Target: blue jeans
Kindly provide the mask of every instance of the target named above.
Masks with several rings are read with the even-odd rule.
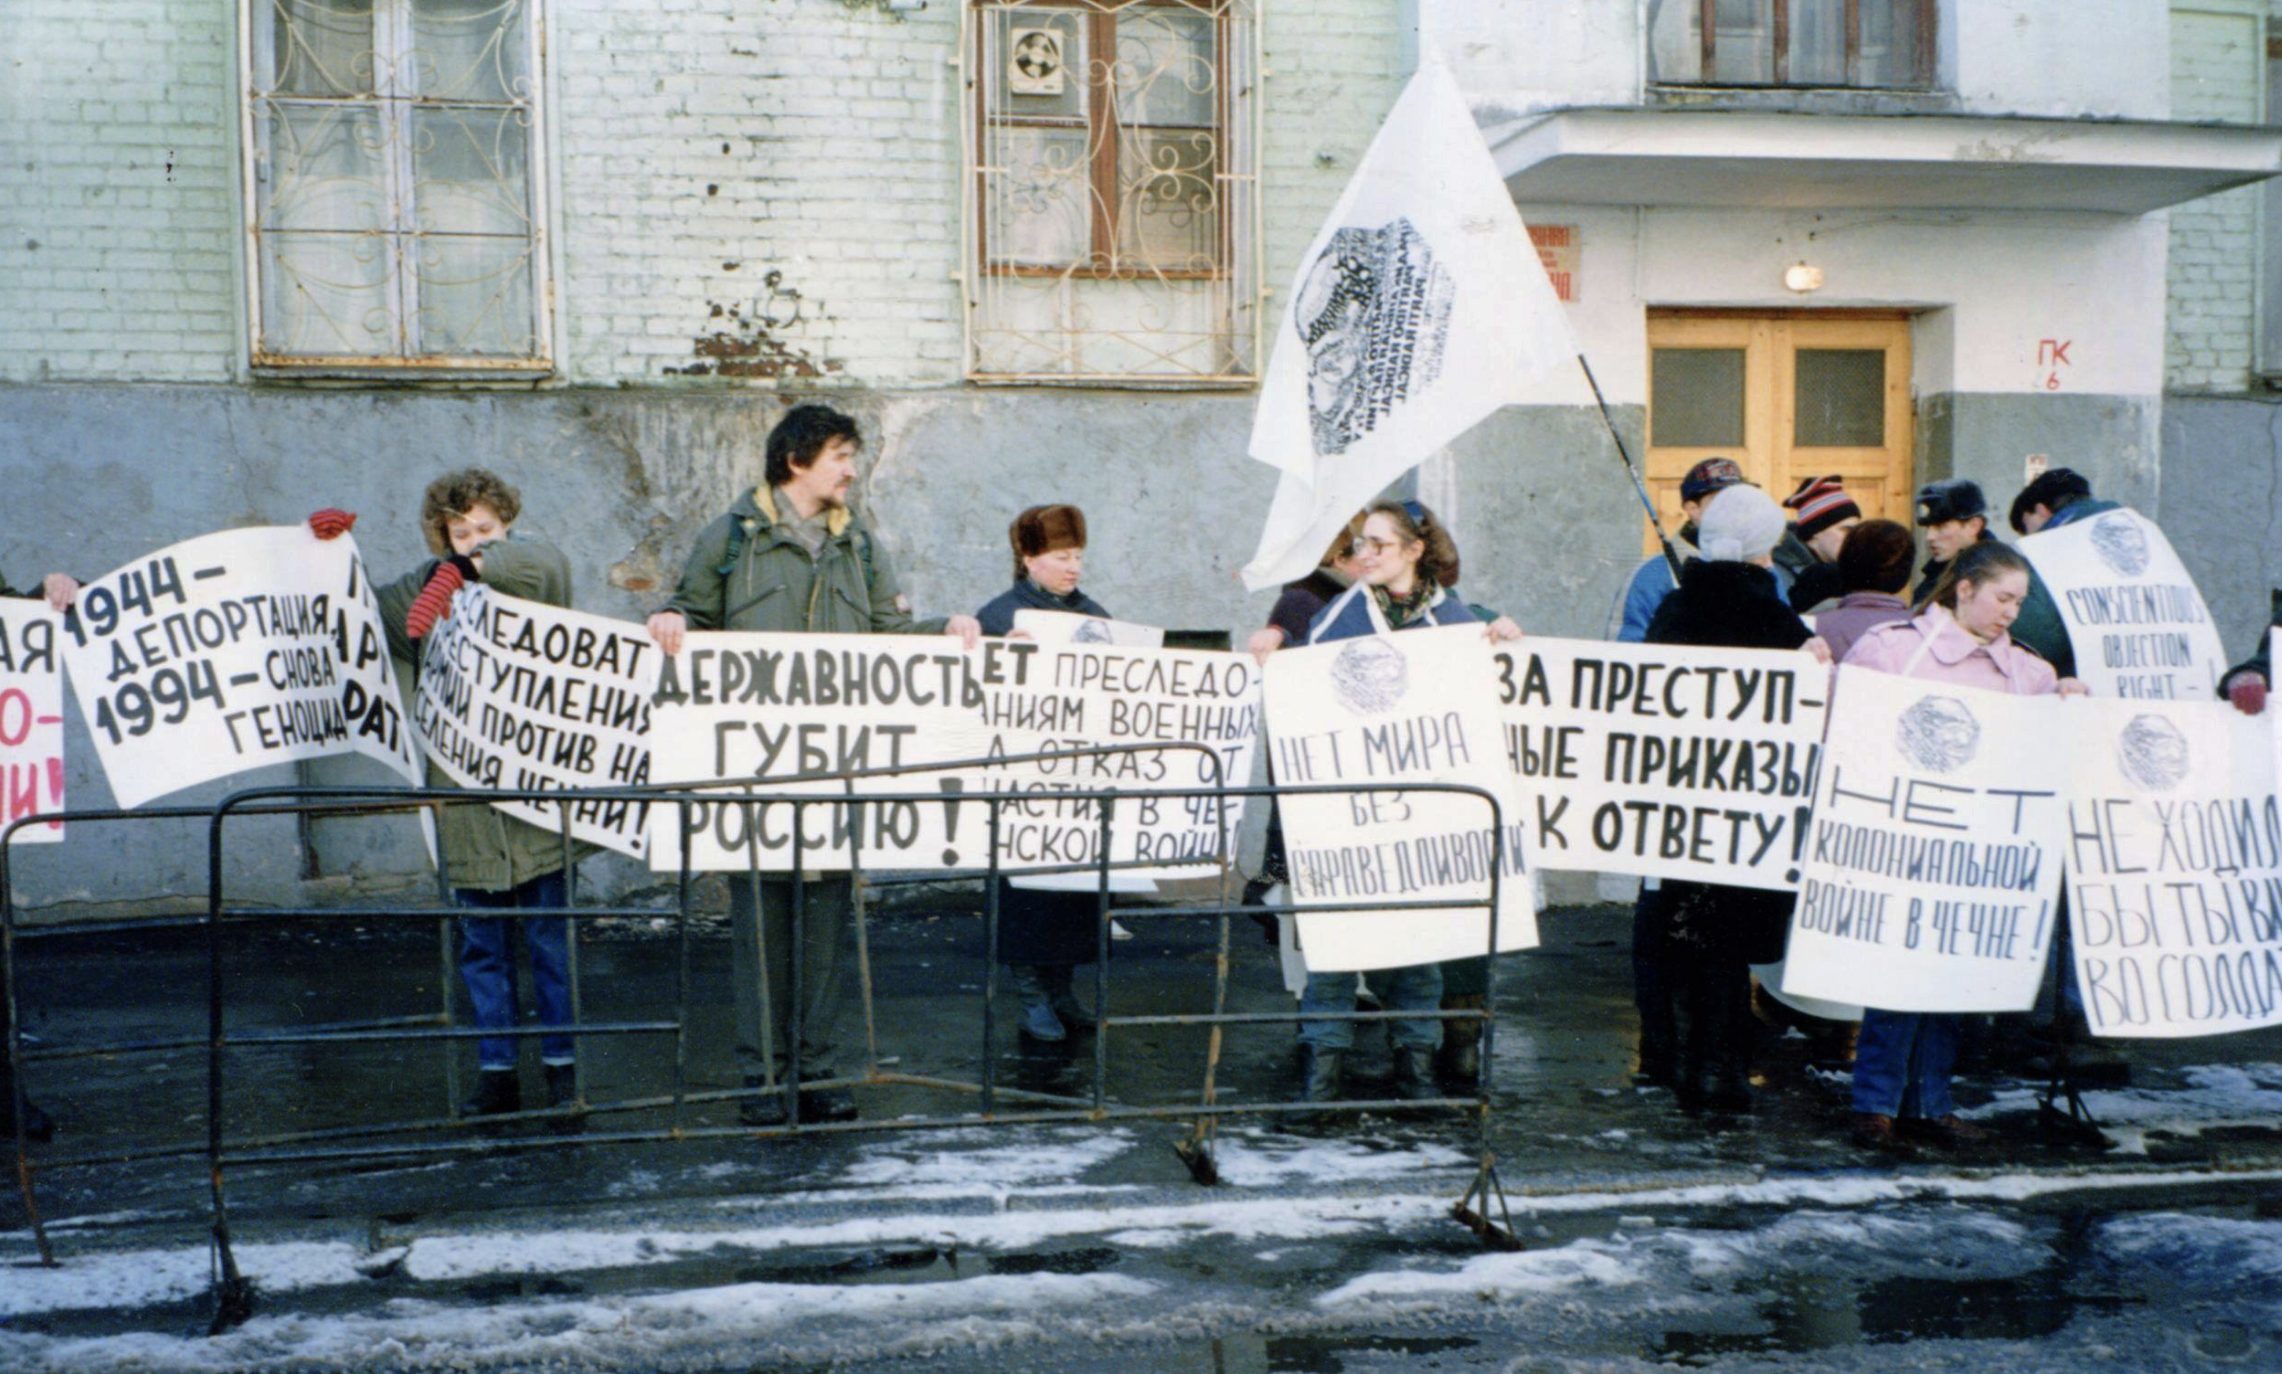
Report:
[[[1899,1013],[1868,1008],[1862,1020],[1857,1046],[1853,1083],[1853,1107],[1856,1112],[1897,1117],[1936,1119],[1952,1114],[1951,1078],[1960,1042],[1963,1018],[1955,1014]]]
[[[1310,973],[1300,1004],[1299,1042],[1329,1051],[1352,1048],[1356,1023],[1344,1020],[1308,1020],[1306,1016],[1353,1012],[1355,973]],[[1431,963],[1398,969],[1371,971],[1367,977],[1388,1011],[1439,1011],[1443,986],[1441,965]],[[1443,1023],[1438,1019],[1398,1019],[1388,1021],[1390,1045],[1395,1048],[1433,1050],[1440,1044]]]
[[[516,920],[493,917],[463,917],[457,922],[461,938],[460,971],[472,1005],[474,1025],[485,1029],[513,1027],[518,1019],[512,928],[521,923],[531,958],[534,999],[541,1025],[568,1025],[574,1021],[570,985],[568,920],[559,917]],[[559,872],[537,877],[505,892],[455,888],[454,897],[462,908],[491,909],[559,908],[568,905],[566,876]],[[477,1044],[482,1070],[514,1070],[518,1061],[518,1041],[510,1037],[483,1037]],[[574,1041],[568,1034],[548,1034],[541,1039],[542,1059],[549,1066],[574,1063]]]

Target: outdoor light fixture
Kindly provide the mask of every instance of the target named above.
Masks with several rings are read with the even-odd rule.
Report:
[[[1810,293],[1820,289],[1825,281],[1822,269],[1802,261],[1784,270],[1783,282],[1785,287],[1792,292],[1801,294]]]

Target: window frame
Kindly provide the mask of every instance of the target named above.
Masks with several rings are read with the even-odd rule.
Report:
[[[994,115],[990,107],[993,90],[987,75],[974,83],[974,117],[978,138],[995,128],[1082,129],[1089,147],[1089,243],[1083,261],[1058,265],[994,261],[989,253],[990,175],[980,156],[969,156],[977,206],[975,267],[985,274],[1046,279],[1067,277],[1099,281],[1148,279],[1198,281],[1224,280],[1233,275],[1233,216],[1216,208],[1212,268],[1166,269],[1127,259],[1118,245],[1123,198],[1119,174],[1123,156],[1122,135],[1129,129],[1207,130],[1225,157],[1232,112],[1228,89],[1230,28],[1235,21],[1226,6],[1211,6],[1207,0],[1137,0],[1113,10],[1082,0],[1031,0],[1017,9],[987,4],[969,5],[986,16],[1024,11],[1076,14],[1083,21],[1088,69],[1095,65],[1097,53],[1109,55],[1102,76],[1079,75],[1086,88],[1085,113],[1080,117]],[[1125,15],[1151,11],[1185,11],[1210,20],[1213,26],[1214,122],[1210,125],[1126,125],[1119,117],[1114,86],[1118,24]],[[986,54],[983,23],[966,44],[968,57],[979,65]]]
[[[1942,0],[1871,0],[1916,7],[1918,24],[1916,48],[1910,79],[1899,83],[1869,84],[1861,79],[1862,0],[1843,0],[1845,78],[1838,82],[1794,82],[1789,79],[1791,0],[1769,0],[1770,81],[1764,82],[1725,80],[1703,74],[1717,72],[1717,0],[1695,0],[1700,45],[1698,78],[1691,80],[1651,74],[1650,87],[1686,90],[1929,92],[1938,89],[1937,30]]]
[[[253,375],[274,378],[377,378],[497,380],[528,384],[558,371],[551,223],[552,160],[548,122],[547,5],[544,0],[519,0],[526,91],[520,100],[439,99],[378,89],[349,96],[284,94],[269,90],[281,0],[238,0],[239,86],[245,333],[248,362]],[[524,197],[533,354],[524,357],[441,353],[347,354],[278,354],[265,351],[264,218],[272,176],[268,115],[279,106],[374,110],[387,131],[381,186],[409,188],[414,181],[409,140],[399,135],[420,109],[491,107],[524,115]],[[424,237],[409,193],[391,197],[386,225],[374,234],[399,255],[384,302],[400,339],[417,319],[419,279],[401,245]],[[417,51],[411,38],[414,0],[371,0],[376,36],[384,22],[394,29],[395,63]],[[375,36],[376,65],[386,59]]]

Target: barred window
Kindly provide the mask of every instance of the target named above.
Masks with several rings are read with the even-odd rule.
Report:
[[[549,366],[536,126],[540,43],[532,0],[246,0],[246,108],[254,364],[280,370],[546,371]]]
[[[978,380],[1161,384],[1247,384],[1257,375],[1257,21],[1243,0],[978,0],[969,7],[967,301],[969,375]]]

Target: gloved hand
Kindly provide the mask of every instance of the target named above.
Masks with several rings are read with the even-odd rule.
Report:
[[[439,564],[408,609],[406,617],[406,634],[413,639],[424,638],[440,620],[449,619],[452,597],[464,584],[481,580],[480,571],[472,558],[456,554]]]
[[[329,541],[352,529],[357,519],[356,514],[333,508],[326,508],[313,513],[308,518],[308,524],[319,539]]]
[[[2255,672],[2247,671],[2235,676],[2226,689],[2226,697],[2239,711],[2248,716],[2261,715],[2265,708],[2270,685]]]

